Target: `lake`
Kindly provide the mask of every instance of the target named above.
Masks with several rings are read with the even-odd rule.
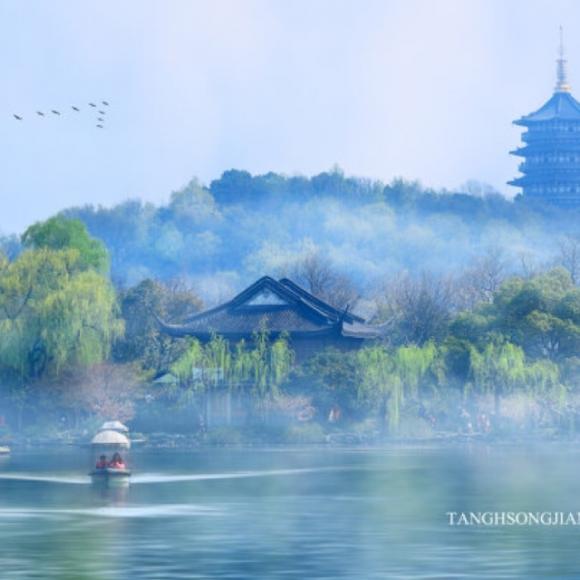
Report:
[[[16,451],[11,458],[0,458],[0,575],[1,579],[167,579],[198,578],[235,579],[251,578],[282,579],[487,578],[578,577],[580,562],[580,526],[528,525],[514,526],[450,525],[447,512],[580,512],[580,447],[571,444],[509,445],[466,444],[445,445],[398,445],[368,449],[318,448],[217,448],[188,451],[137,451],[132,454],[133,479],[130,487],[110,489],[92,485],[86,475],[89,455],[79,448],[54,451]]]

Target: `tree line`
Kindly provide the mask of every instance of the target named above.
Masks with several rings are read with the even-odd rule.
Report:
[[[0,261],[0,403],[14,429],[39,422],[43,416],[75,429],[92,417],[131,418],[155,398],[176,409],[196,409],[192,423],[208,426],[212,393],[243,394],[250,403],[254,419],[264,423],[276,404],[292,406],[292,399],[313,410],[306,418],[324,425],[339,412],[344,425],[372,419],[380,433],[395,433],[409,415],[434,427],[456,429],[463,422],[476,430],[476,398],[493,400],[486,413],[500,430],[506,398],[522,393],[534,404],[533,426],[569,423],[575,421],[580,361],[580,290],[577,285],[580,257],[580,244],[572,235],[563,240],[555,257],[548,263],[524,261],[517,276],[510,269],[504,253],[496,248],[483,251],[458,272],[448,273],[400,271],[364,288],[314,249],[295,261],[286,272],[308,290],[342,309],[346,304],[368,310],[371,322],[386,328],[385,339],[353,353],[322,351],[301,365],[296,365],[289,337],[270,338],[266,327],[257,331],[251,343],[230,344],[217,335],[205,345],[193,340],[177,340],[160,333],[154,314],[168,321],[178,321],[205,305],[189,279],[154,280],[146,278],[131,286],[114,284],[109,251],[104,243],[90,235],[82,220],[58,216],[30,227],[20,238],[18,252],[3,252]]]
[[[414,274],[426,271],[451,274],[468,266],[489,247],[501,247],[505,253],[506,267],[514,274],[522,267],[534,268],[553,258],[566,235],[578,235],[574,213],[547,207],[539,207],[524,200],[509,200],[483,184],[470,182],[454,191],[429,189],[416,182],[396,179],[389,183],[345,175],[338,167],[311,177],[276,174],[252,175],[246,171],[230,170],[206,186],[195,179],[170,195],[167,203],[156,205],[132,199],[112,207],[87,206],[65,209],[63,217],[82,220],[91,235],[104,243],[109,253],[111,278],[117,286],[130,287],[145,279],[168,280],[186,277],[206,299],[212,300],[251,282],[262,274],[294,270],[308,255],[319,253],[339,272],[346,273],[360,289],[406,270]],[[14,257],[23,247],[17,235],[0,238],[0,246],[8,257]]]

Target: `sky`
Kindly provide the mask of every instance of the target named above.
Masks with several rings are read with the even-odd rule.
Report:
[[[507,153],[519,144],[519,131],[511,121],[537,108],[550,97],[554,86],[559,24],[564,24],[570,83],[580,97],[580,2],[557,0],[223,0],[101,0],[92,3],[69,0],[0,0],[0,233],[16,233],[66,207],[89,204],[109,206],[134,197],[161,204],[195,176],[207,185],[231,167],[257,173],[316,174],[338,164],[346,173],[389,181],[395,177],[417,179],[427,186],[455,189],[471,178],[485,182],[509,196],[517,191],[504,183],[517,174],[517,159]],[[109,101],[104,129],[99,129],[88,102]],[[34,112],[54,109],[63,113],[39,118]]]

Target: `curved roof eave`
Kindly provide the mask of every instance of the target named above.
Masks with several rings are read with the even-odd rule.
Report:
[[[555,92],[549,100],[541,107],[535,111],[512,122],[517,125],[524,126],[532,125],[538,123],[560,119],[560,120],[575,121],[580,122],[580,104],[569,92]]]

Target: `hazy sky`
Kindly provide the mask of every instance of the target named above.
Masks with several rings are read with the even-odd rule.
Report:
[[[510,121],[540,106],[552,94],[559,23],[565,26],[570,82],[580,96],[580,2],[547,0],[232,0],[38,1],[0,0],[0,168],[0,231],[14,232],[67,206],[91,203],[109,205],[134,196],[160,203],[196,175],[206,184],[232,166],[256,173],[273,171],[311,175],[339,164],[348,173],[389,180],[395,176],[420,179],[424,184],[452,188],[472,178],[488,182],[508,195],[515,191],[504,183],[516,173],[517,160],[507,152],[519,143],[519,132]],[[105,99],[111,102],[104,131],[97,129],[87,102]],[[62,109],[62,117],[39,118],[35,110]],[[73,103],[84,109],[78,115],[69,108]],[[12,118],[12,112],[25,116],[21,123]]]

